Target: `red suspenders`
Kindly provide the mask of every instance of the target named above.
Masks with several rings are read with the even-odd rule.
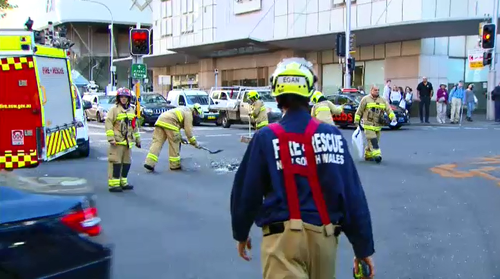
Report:
[[[301,218],[300,205],[295,178],[295,174],[307,177],[311,190],[313,198],[321,220],[325,228],[327,235],[332,235],[334,227],[331,223],[317,174],[317,169],[316,158],[313,147],[312,142],[313,137],[320,123],[316,119],[311,119],[304,134],[291,133],[287,133],[280,124],[274,123],[268,126],[275,134],[279,141],[279,151],[283,172],[285,188],[290,215],[291,229],[298,230],[302,230],[302,222]],[[307,166],[292,164],[292,158],[290,152],[289,141],[292,141],[302,145],[303,144],[305,148],[305,157],[307,161]]]

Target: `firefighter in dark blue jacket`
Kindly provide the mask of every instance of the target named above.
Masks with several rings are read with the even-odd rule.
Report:
[[[271,77],[272,94],[278,102],[278,107],[284,111],[283,119],[278,123],[272,124],[259,130],[251,140],[236,174],[231,195],[231,211],[233,236],[237,243],[239,255],[246,260],[250,260],[246,250],[251,248],[249,232],[253,223],[262,228],[263,236],[261,255],[263,274],[264,279],[296,278],[325,279],[335,278],[335,266],[339,234],[342,230],[351,242],[355,254],[354,265],[357,272],[359,263],[364,262],[370,267],[371,273],[364,278],[373,278],[373,263],[371,257],[374,253],[374,245],[370,213],[362,186],[356,169],[348,150],[347,143],[339,130],[334,126],[318,122],[312,118],[308,112],[308,104],[317,79],[312,70],[312,63],[300,58],[290,58],[281,62]]]

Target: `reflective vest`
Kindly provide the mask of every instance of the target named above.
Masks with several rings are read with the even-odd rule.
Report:
[[[279,140],[279,149],[282,166],[284,183],[290,216],[290,228],[293,230],[302,230],[303,227],[300,209],[300,205],[295,175],[303,176],[307,178],[315,204],[319,214],[321,221],[324,226],[326,236],[334,235],[334,227],[327,212],[327,208],[317,174],[317,167],[314,149],[312,143],[312,139],[320,123],[313,118],[309,122],[304,134],[291,133],[287,133],[279,123],[274,123],[268,126],[273,132]],[[304,145],[307,164],[304,166],[296,164],[292,164],[289,143],[291,141]]]

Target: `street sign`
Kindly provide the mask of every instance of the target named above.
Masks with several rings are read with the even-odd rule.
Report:
[[[483,61],[483,55],[484,51],[482,50],[468,50],[468,59],[469,69],[474,70],[481,70],[484,68]]]
[[[143,79],[147,78],[147,68],[145,64],[132,64],[131,71],[131,77],[134,79]]]

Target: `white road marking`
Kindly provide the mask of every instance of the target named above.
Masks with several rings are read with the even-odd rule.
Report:
[[[201,138],[201,136],[210,137],[223,137],[232,136],[235,134],[214,134],[210,135],[200,135]]]

